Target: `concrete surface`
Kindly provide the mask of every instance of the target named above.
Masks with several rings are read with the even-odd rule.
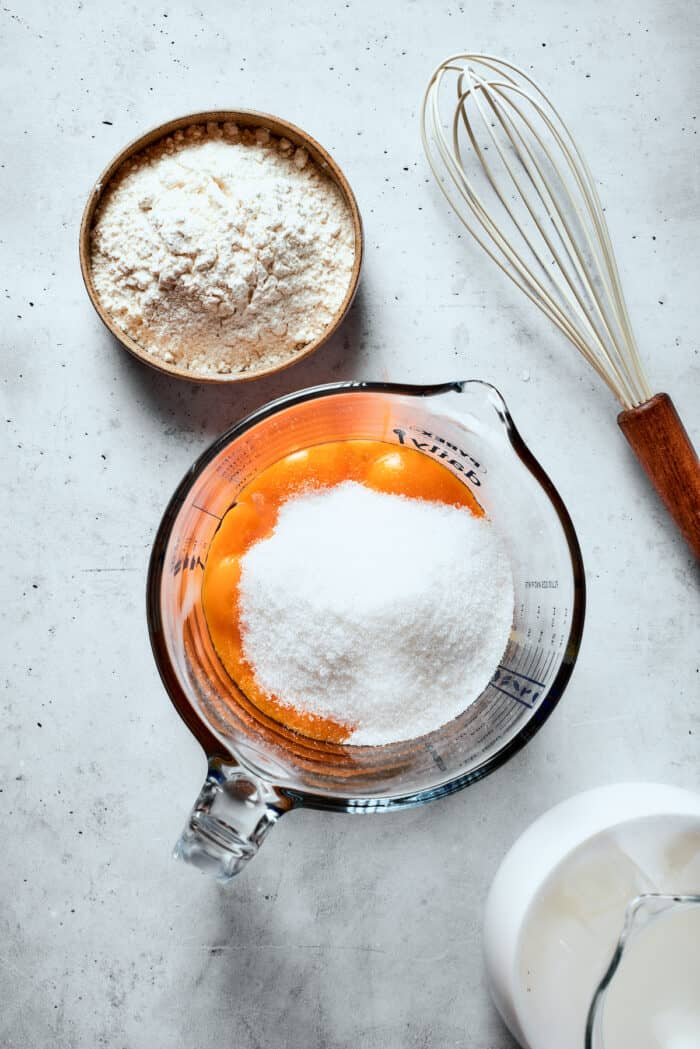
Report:
[[[685,2],[516,0],[458,4],[388,1],[127,4],[7,0],[1,13],[3,371],[3,677],[0,1045],[14,1049],[216,1049],[510,1049],[513,1045],[489,1002],[481,968],[480,919],[487,886],[506,848],[534,817],[561,798],[598,783],[634,778],[698,787],[697,581],[690,556],[655,500],[615,426],[615,403],[571,349],[468,243],[428,177],[418,138],[417,105],[432,67],[455,49],[481,49],[516,59],[549,86],[576,130],[599,182],[652,386],[671,391],[697,443],[700,438],[698,364],[697,4]],[[228,423],[279,393],[326,380],[357,377],[421,381],[473,376],[490,379],[502,390],[523,433],[557,484],[575,520],[588,572],[588,618],[581,658],[563,703],[533,743],[488,780],[446,801],[392,817],[359,818],[303,813],[284,818],[255,862],[228,893],[169,856],[204,773],[204,757],[171,708],[151,661],[144,616],[144,579],[150,544],[168,496],[192,460]],[[366,226],[368,251],[362,289],[351,316],[329,349],[278,378],[231,391],[167,382],[128,357],[103,329],[84,293],[77,262],[77,225],[92,181],[118,148],[146,128],[177,114],[208,107],[250,107],[281,114],[308,129],[335,154],[356,189]]]

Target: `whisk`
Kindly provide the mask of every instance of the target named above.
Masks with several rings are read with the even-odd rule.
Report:
[[[671,400],[665,392],[653,395],[645,376],[627,310],[604,213],[590,171],[571,134],[552,102],[526,73],[503,59],[478,54],[460,54],[447,59],[433,72],[422,106],[421,131],[426,156],[442,191],[466,228],[496,264],[575,346],[623,406],[617,421],[650,479],[694,553],[700,558],[700,463]]]

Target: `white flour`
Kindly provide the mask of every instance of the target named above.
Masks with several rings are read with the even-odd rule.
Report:
[[[117,179],[99,208],[92,236],[92,266],[95,286],[102,304],[119,325],[155,357],[199,373],[250,373],[281,363],[322,333],[340,306],[348,288],[354,260],[354,235],[350,211],[334,183],[311,161],[306,151],[261,129],[241,131],[233,124],[210,124],[179,131],[138,156]]]
[[[503,656],[513,619],[514,595],[509,559],[492,525],[465,509],[375,492],[352,481],[296,498],[282,506],[274,534],[254,545],[243,558],[239,593],[244,653],[264,691],[294,708],[356,725],[349,743],[379,745],[424,735],[454,718],[479,697]]]

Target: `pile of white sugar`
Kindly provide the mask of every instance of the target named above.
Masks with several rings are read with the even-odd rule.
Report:
[[[442,726],[465,710],[483,691],[504,654],[513,620],[514,594],[509,558],[492,524],[465,509],[372,491],[352,481],[301,496],[283,505],[273,535],[251,547],[242,560],[239,600],[244,653],[263,691],[294,708],[354,725],[351,744],[378,745],[415,738]]]
[[[322,334],[339,309],[349,287],[355,254],[352,213],[337,187],[302,149],[262,128],[250,131],[231,124],[209,123],[176,132],[130,160],[108,186],[92,230],[91,261],[94,285],[101,303],[117,324],[145,349],[164,362],[204,374],[249,373],[280,365]]]

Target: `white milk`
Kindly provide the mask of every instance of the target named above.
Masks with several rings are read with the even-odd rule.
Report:
[[[624,954],[621,964],[610,985],[603,1012],[603,1033],[605,1049],[697,1049],[700,1045],[700,905],[688,909],[680,908],[659,916],[630,943]]]
[[[700,889],[700,819],[687,816],[656,816],[641,818],[597,834],[569,853],[553,870],[533,900],[523,922],[516,953],[513,1004],[524,1036],[532,1049],[583,1049],[586,1019],[594,992],[609,964],[623,925],[627,904],[640,893],[697,893]],[[700,908],[663,914],[631,942],[609,991],[604,1014],[605,1049],[700,1049]]]

